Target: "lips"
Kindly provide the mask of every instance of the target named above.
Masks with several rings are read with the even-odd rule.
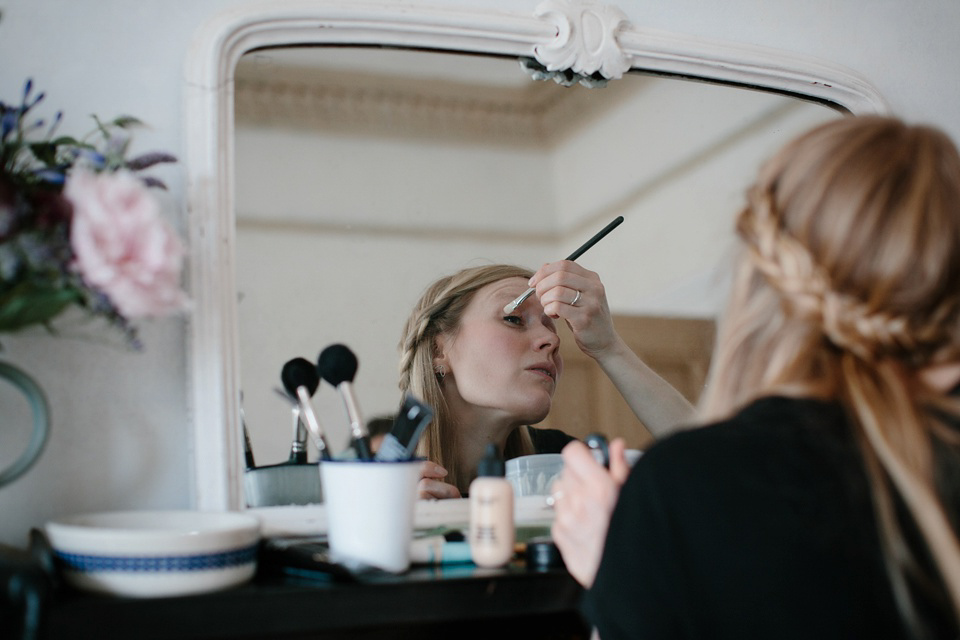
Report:
[[[527,370],[541,373],[556,381],[557,373],[556,367],[551,363],[540,363],[526,368]]]

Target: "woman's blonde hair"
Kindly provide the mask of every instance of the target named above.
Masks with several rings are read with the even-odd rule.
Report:
[[[435,417],[423,435],[417,452],[447,469],[449,479],[459,478],[457,447],[457,432],[444,396],[442,375],[434,370],[433,360],[436,353],[437,337],[441,335],[456,336],[464,311],[478,290],[489,284],[509,278],[529,279],[534,274],[530,269],[511,265],[495,264],[464,269],[439,279],[428,287],[420,297],[406,323],[400,343],[400,390],[411,393],[434,408]],[[529,432],[524,426],[509,435],[503,455],[508,458],[535,453]],[[467,487],[459,487],[463,492]]]
[[[838,119],[815,129],[790,143],[762,169],[737,220],[737,232],[744,245],[738,259],[729,306],[721,320],[716,351],[702,409],[707,419],[724,417],[762,394],[809,396],[839,400],[854,423],[868,472],[888,570],[900,610],[912,630],[920,628],[907,578],[918,570],[917,560],[907,545],[895,510],[895,494],[904,501],[936,564],[956,617],[960,620],[960,545],[950,520],[958,505],[946,506],[936,480],[934,444],[956,447],[958,406],[948,395],[926,384],[919,372],[928,366],[960,360],[960,155],[945,134],[928,127],[907,125],[891,117],[863,116]],[[952,428],[940,421],[947,416],[954,421]]]

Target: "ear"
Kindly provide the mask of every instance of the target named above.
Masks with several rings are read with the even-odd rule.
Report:
[[[433,349],[432,364],[434,368],[441,365],[446,366],[448,365],[448,360],[445,354],[445,350],[448,340],[448,336],[444,334],[434,337]]]

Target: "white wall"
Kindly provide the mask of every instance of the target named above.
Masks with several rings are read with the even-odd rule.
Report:
[[[0,541],[22,546],[29,528],[65,512],[131,508],[186,507],[191,505],[188,373],[185,360],[187,328],[182,320],[166,320],[144,326],[145,353],[131,354],[90,341],[55,339],[45,336],[3,337],[3,357],[32,373],[47,391],[53,410],[53,435],[41,460],[25,477],[0,491]],[[138,149],[160,148],[183,154],[183,59],[196,29],[220,11],[246,4],[239,0],[0,0],[3,16],[0,25],[0,95],[7,103],[17,101],[24,79],[30,76],[47,94],[48,113],[65,109],[64,132],[84,132],[89,124],[88,114],[133,113],[153,125],[136,140]],[[761,45],[817,57],[849,67],[877,87],[897,112],[909,118],[935,122],[960,139],[960,76],[955,68],[960,57],[960,4],[952,0],[928,0],[907,3],[896,0],[731,0],[723,3],[698,0],[620,3],[638,26]],[[491,7],[510,12],[533,12],[536,0],[445,0],[444,6]],[[185,227],[182,167],[167,171],[172,197],[171,215]],[[15,429],[0,406],[3,432]]]

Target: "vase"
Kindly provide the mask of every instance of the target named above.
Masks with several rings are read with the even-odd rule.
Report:
[[[0,381],[5,381],[11,384],[25,395],[32,412],[33,426],[30,440],[25,450],[10,466],[0,469],[0,488],[11,483],[22,475],[34,464],[41,454],[47,440],[49,432],[49,408],[45,395],[36,381],[20,369],[8,363],[0,362]]]

